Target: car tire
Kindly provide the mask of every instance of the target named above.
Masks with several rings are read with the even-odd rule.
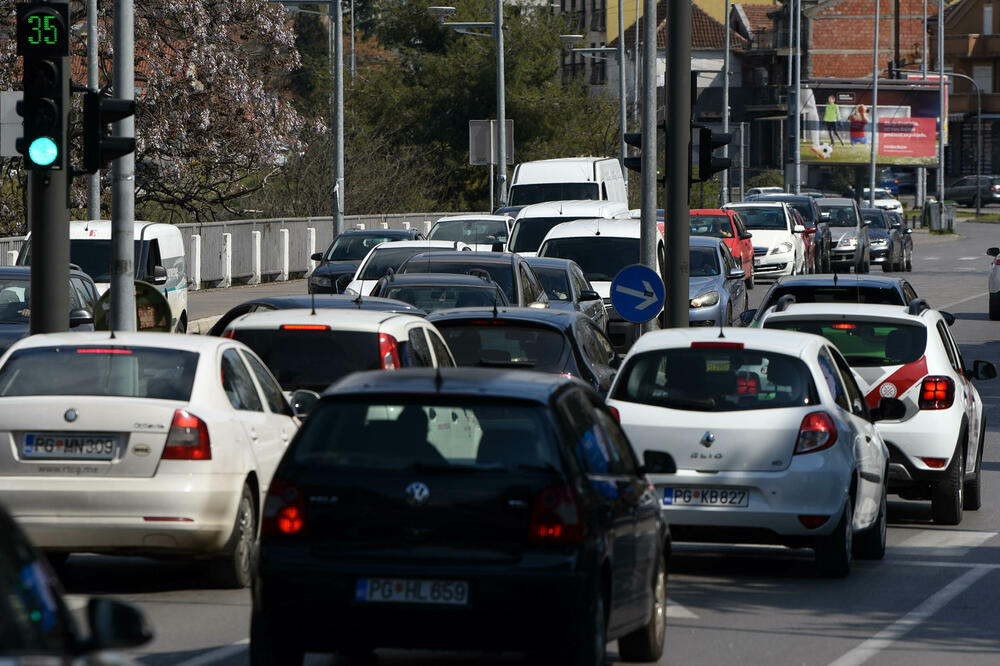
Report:
[[[817,537],[814,547],[815,555],[815,560],[821,574],[828,577],[845,577],[849,574],[853,548],[852,498],[848,497],[843,510],[840,520],[832,533],[828,535]]]
[[[912,272],[912,248],[907,256],[905,262],[905,272]]]
[[[853,555],[859,559],[872,560],[882,560],[885,553],[887,537],[887,488],[884,482],[879,508],[879,512],[875,524],[858,535],[854,540]],[[884,475],[884,480],[888,477]]]
[[[263,615],[260,611],[254,610],[251,616],[249,656],[250,666],[300,666],[304,658],[304,652],[288,635],[272,626],[268,626]]]
[[[933,523],[943,525],[957,525],[961,523],[964,503],[964,452],[960,442],[965,436],[964,432],[944,478],[937,482],[932,488],[931,499]]]
[[[575,645],[568,650],[568,654],[564,653],[562,661],[567,666],[605,666],[606,654],[607,617],[605,596],[601,586],[594,589],[594,597],[591,601],[588,616],[578,629]]]
[[[646,663],[659,661],[662,655],[665,641],[666,621],[666,609],[667,569],[665,560],[661,557],[654,575],[652,583],[653,601],[649,622],[644,626],[618,639],[618,647],[621,660],[629,662],[641,662]]]
[[[989,294],[989,320],[1000,320],[1000,292],[999,292]]]
[[[980,439],[977,451],[977,457],[973,479],[965,481],[963,504],[963,510],[968,511],[975,511],[981,508],[982,502],[981,490],[982,482],[982,475],[981,470],[984,445],[985,422],[980,430]]]
[[[237,589],[249,587],[251,580],[250,553],[257,535],[257,524],[254,500],[249,486],[243,485],[232,533],[221,555],[212,562],[212,577],[221,587]]]

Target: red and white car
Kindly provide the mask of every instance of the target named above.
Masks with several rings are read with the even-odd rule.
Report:
[[[997,372],[992,363],[975,360],[971,370],[967,369],[959,349],[949,331],[950,315],[929,308],[923,299],[914,299],[909,306],[793,303],[771,309],[763,315],[760,327],[821,334],[837,346],[853,370],[868,406],[876,406],[883,397],[899,398],[907,409],[901,419],[880,421],[877,426],[890,452],[889,489],[904,499],[930,499],[935,523],[958,525],[964,510],[975,510],[981,507],[981,471],[985,426],[983,402],[971,379],[993,379]]]
[[[748,232],[739,213],[735,210],[725,209],[691,209],[690,214],[690,235],[718,237],[722,239],[740,266],[748,274],[745,280],[748,290],[754,287],[753,265],[754,250],[752,240],[752,234]],[[663,234],[663,223],[660,223],[660,229]]]

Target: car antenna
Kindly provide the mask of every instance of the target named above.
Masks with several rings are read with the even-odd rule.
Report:
[[[600,220],[598,217],[596,224],[596,230],[595,234],[596,236],[600,236],[601,235],[600,228]]]
[[[496,296],[494,293],[493,300],[493,310],[492,314],[494,320],[498,318],[498,308]]]
[[[720,316],[720,319],[719,334],[716,338],[723,339],[726,337],[724,333],[724,324],[725,320],[724,317]]]
[[[314,291],[310,291],[311,301],[311,315],[315,316],[316,314],[315,301],[315,293]]]
[[[357,306],[359,310],[361,309],[363,304],[362,295],[359,291],[356,297],[352,302]]]
[[[436,392],[440,392],[443,380],[439,363],[435,367],[435,381],[434,379],[435,387]]]

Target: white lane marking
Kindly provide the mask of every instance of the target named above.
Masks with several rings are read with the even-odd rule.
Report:
[[[938,307],[939,310],[946,310],[952,307],[974,300],[979,299],[983,297],[988,295],[988,292],[982,292],[971,296],[967,297],[963,299],[944,305]]]
[[[82,595],[68,595],[70,594],[64,596],[64,600],[67,606],[70,611],[77,611],[86,608],[89,600],[89,597]]]
[[[667,601],[667,610],[666,615],[668,618],[689,619],[698,619],[699,616],[694,613],[683,606],[668,598]]]
[[[920,257],[921,260],[926,261],[935,261],[940,259],[940,257]]]
[[[974,566],[974,567],[941,589],[898,620],[831,663],[830,666],[858,666],[872,658],[939,611],[956,597],[995,568],[988,566]]]
[[[914,535],[891,548],[895,555],[912,555],[922,557],[960,557],[997,535],[997,532],[950,530],[920,530]]]
[[[959,260],[962,261],[969,261],[978,260],[982,258],[983,257],[977,256],[971,256],[969,257],[960,257]]]
[[[249,643],[249,637],[230,645],[215,649],[188,660],[181,662],[174,666],[206,666],[226,659],[242,652],[246,650]]]

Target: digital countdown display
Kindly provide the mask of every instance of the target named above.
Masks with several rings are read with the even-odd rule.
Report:
[[[18,55],[28,58],[47,58],[69,56],[68,13],[68,3],[51,3],[22,3],[17,5],[17,39]]]

